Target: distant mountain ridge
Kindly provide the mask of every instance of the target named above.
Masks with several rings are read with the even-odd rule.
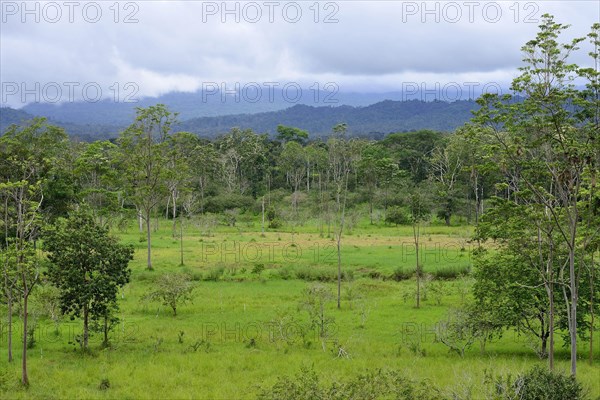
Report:
[[[473,101],[458,101],[449,103],[440,101],[427,102],[418,100],[400,101],[385,100],[365,107],[342,106],[336,107],[316,107],[304,105],[296,105],[287,109],[273,112],[198,118],[182,121],[177,128],[210,137],[229,131],[232,127],[249,128],[255,131],[274,135],[278,124],[293,126],[306,130],[313,136],[327,136],[334,125],[344,122],[348,125],[349,133],[358,136],[366,136],[381,137],[388,133],[426,129],[442,131],[452,131],[472,118],[472,112],[479,106]]]
[[[237,96],[230,93],[223,94],[219,92],[204,92],[200,91],[188,93],[180,92],[172,92],[157,97],[133,98],[137,102],[116,102],[108,99],[92,103],[83,101],[56,104],[44,103],[29,103],[20,109],[32,115],[43,115],[55,120],[77,124],[100,124],[126,126],[134,119],[136,107],[146,107],[156,104],[166,104],[170,110],[178,112],[180,121],[196,118],[259,113],[283,110],[296,104],[318,106],[337,106],[341,105],[360,106],[366,106],[386,99],[397,100],[402,100],[403,96],[401,92],[378,93],[336,93],[312,90],[308,88],[301,88],[298,99],[293,102],[288,98],[284,98],[282,92],[275,90],[271,93],[265,88],[254,94],[242,91]],[[255,94],[260,95],[255,100]]]
[[[334,125],[345,122],[351,135],[380,138],[391,132],[400,132],[424,129],[443,131],[452,131],[466,122],[472,117],[472,111],[478,107],[475,101],[469,100],[451,102],[435,101],[427,102],[419,100],[399,101],[385,100],[366,106],[312,106],[299,104],[280,110],[250,114],[227,115],[186,119],[180,117],[180,123],[174,127],[174,131],[189,131],[204,137],[213,137],[230,131],[232,127],[248,128],[260,133],[274,135],[279,124],[297,127],[308,131],[313,138],[327,136]],[[36,115],[48,117],[50,122],[64,128],[69,134],[88,140],[116,137],[120,131],[133,121],[133,114],[124,123],[109,123],[100,118],[101,113],[91,112],[81,113],[79,119],[82,123],[65,122],[53,115],[29,112],[25,109],[0,108],[0,130],[4,131],[12,123],[20,124]],[[179,112],[175,107],[170,111]]]
[[[50,123],[64,128],[67,133],[73,137],[77,137],[86,141],[91,141],[116,137],[123,128],[118,126],[99,124],[77,124],[60,121],[44,116],[48,119]],[[38,116],[44,115],[34,115],[24,111],[3,106],[0,110],[0,133],[4,133],[7,128],[12,125],[23,125],[28,121]]]

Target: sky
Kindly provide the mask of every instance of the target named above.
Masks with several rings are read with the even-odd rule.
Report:
[[[472,92],[506,90],[521,64],[521,46],[535,36],[543,13],[553,14],[557,22],[572,24],[563,37],[568,38],[585,35],[593,23],[600,21],[600,1],[319,1],[227,1],[0,1],[0,104],[18,107],[34,101],[58,103],[67,101],[105,99],[118,102],[177,91],[251,90],[266,96],[293,96],[298,89],[349,92],[402,92],[418,90],[438,94],[459,93],[461,98],[468,98]],[[584,49],[572,59],[583,65],[590,62]]]

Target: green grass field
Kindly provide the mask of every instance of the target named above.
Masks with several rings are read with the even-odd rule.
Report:
[[[315,329],[301,334],[299,329],[307,324],[308,315],[300,306],[304,290],[309,284],[308,279],[321,279],[334,293],[337,262],[334,241],[319,235],[314,221],[307,221],[293,237],[289,232],[268,230],[263,236],[258,221],[244,222],[236,228],[220,226],[211,236],[205,236],[191,223],[186,223],[183,244],[185,266],[180,266],[180,240],[172,237],[170,221],[163,221],[158,231],[152,235],[154,272],[145,269],[145,241],[133,225],[125,232],[114,232],[136,247],[131,283],[121,292],[119,323],[112,332],[110,349],[101,348],[101,334],[91,337],[91,352],[83,354],[74,340],[81,331],[81,321],[65,318],[57,325],[48,319],[38,318],[34,336],[37,343],[29,350],[30,388],[20,388],[20,324],[15,320],[14,364],[6,363],[6,322],[3,318],[0,354],[0,398],[187,398],[222,399],[255,398],[259,386],[273,384],[279,375],[294,375],[304,366],[313,367],[327,383],[375,368],[399,369],[409,376],[428,380],[448,391],[463,394],[472,389],[475,399],[483,396],[483,381],[486,373],[515,373],[546,361],[538,359],[525,336],[509,331],[482,351],[476,342],[462,358],[435,341],[434,327],[450,309],[464,301],[471,283],[468,277],[441,281],[441,295],[428,292],[420,310],[414,307],[415,278],[398,281],[388,278],[399,268],[408,271],[414,268],[415,258],[411,227],[379,227],[363,222],[343,238],[342,259],[346,278],[343,284],[341,310],[336,309],[334,299],[327,304],[326,315],[332,319],[330,336],[322,340]],[[426,226],[422,232],[423,263],[426,272],[434,274],[441,270],[467,271],[470,265],[469,227]],[[158,275],[173,271],[188,273],[195,281],[194,301],[179,307],[177,316],[161,304],[141,302]],[[593,398],[600,396],[600,361],[590,366],[587,360],[587,343],[582,343],[577,375]],[[556,356],[558,369],[568,371],[568,351],[558,339]],[[108,380],[110,388],[100,389],[102,380]],[[596,360],[600,359],[600,343],[596,343]],[[339,357],[340,346],[348,355]]]

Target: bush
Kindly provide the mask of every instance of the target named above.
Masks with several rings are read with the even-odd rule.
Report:
[[[254,265],[252,270],[251,273],[254,274],[259,275],[264,271],[265,267],[265,265],[261,263],[258,263]]]
[[[295,271],[296,278],[299,279],[310,282],[312,281],[327,282],[332,282],[337,281],[337,271],[330,268],[326,268],[318,266],[301,266],[303,267],[298,267]],[[354,279],[354,271],[342,271],[342,280],[350,281]]]
[[[402,225],[409,225],[410,221],[408,214],[403,208],[395,206],[388,209],[386,213],[385,222],[389,224]]]
[[[372,270],[370,271],[368,271],[367,276],[372,279],[381,279],[382,277],[382,275],[380,271]]]
[[[337,274],[331,271],[328,271],[324,269],[313,266],[304,266],[296,269],[296,278],[307,281],[312,281],[329,282],[333,281],[337,279]]]
[[[402,267],[397,267],[389,277],[389,279],[396,281],[401,281],[411,279],[414,274],[414,270],[408,269],[406,269]]]
[[[517,398],[521,400],[536,400],[540,399],[549,400],[564,400],[562,399],[576,400],[585,398],[581,384],[574,377],[558,372],[549,370],[545,367],[537,365],[530,370],[520,375],[513,381],[510,375],[506,377],[497,377],[487,381],[493,385],[493,399],[500,400]]]
[[[206,200],[205,207],[205,212],[217,213],[221,213],[226,210],[233,209],[238,209],[245,211],[251,208],[254,203],[254,199],[250,196],[246,196],[237,194],[228,194],[224,195],[220,195],[211,197]]]
[[[219,281],[223,276],[225,272],[225,267],[223,266],[218,266],[212,268],[208,271],[204,277],[205,282],[206,281]]]
[[[271,388],[261,388],[257,398],[260,400],[294,400],[319,399],[323,399],[323,389],[319,387],[319,378],[314,370],[306,368],[302,368],[301,372],[293,378],[287,377],[279,377],[276,383]]]
[[[466,264],[462,266],[451,266],[447,267],[439,268],[432,273],[435,278],[439,280],[452,280],[457,279],[460,277],[468,275],[470,272],[470,268]]]
[[[104,379],[103,378],[98,386],[98,389],[101,390],[108,390],[110,387],[110,383],[109,379],[105,378]]]
[[[282,267],[284,268],[280,268],[277,272],[280,278],[284,280],[288,280],[292,278],[292,272],[290,268],[288,267]]]
[[[282,227],[283,225],[282,221],[279,218],[275,218],[275,219],[269,221],[268,226],[268,228],[273,229],[277,229]]]
[[[155,288],[149,293],[142,297],[142,300],[162,302],[163,305],[171,308],[175,317],[177,314],[177,307],[182,304],[192,301],[192,293],[195,287],[191,281],[191,277],[187,274],[181,273],[168,273],[158,277],[155,283]]]
[[[427,381],[417,381],[402,375],[399,371],[385,370],[367,371],[352,378],[327,385],[321,383],[318,375],[313,369],[303,368],[295,377],[279,377],[277,381],[272,387],[260,388],[258,396],[259,400],[273,400],[277,399],[296,400],[314,399],[329,400],[347,400],[378,399],[382,398],[389,399],[407,400],[418,399],[426,400],[445,399],[440,390]]]

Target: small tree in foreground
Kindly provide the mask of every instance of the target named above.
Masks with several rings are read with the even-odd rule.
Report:
[[[174,274],[164,274],[157,279],[156,288],[152,291],[143,297],[144,300],[161,302],[165,306],[170,307],[173,311],[173,316],[177,315],[177,306],[193,300],[192,293],[194,289],[194,286],[190,279],[190,276],[186,274]]]
[[[44,243],[50,263],[48,273],[50,282],[60,290],[60,310],[65,314],[70,314],[72,318],[82,317],[84,325],[82,347],[87,350],[88,344],[90,319],[104,318],[110,310],[115,308],[118,290],[130,281],[129,261],[133,259],[133,247],[119,244],[115,238],[109,236],[106,229],[96,224],[91,214],[84,211],[75,211],[66,219],[59,220],[53,229],[46,232]]]
[[[324,340],[329,336],[330,330],[328,326],[329,324],[333,323],[333,318],[326,316],[326,305],[333,297],[333,295],[327,286],[319,283],[315,283],[307,287],[304,291],[304,295],[301,306],[309,315],[311,328],[317,329],[320,338]]]

